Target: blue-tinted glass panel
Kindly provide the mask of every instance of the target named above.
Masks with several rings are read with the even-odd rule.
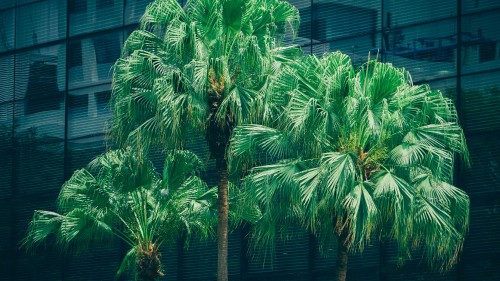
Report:
[[[351,60],[355,67],[359,66],[367,62],[369,52],[371,59],[375,59],[379,50],[381,39],[380,33],[376,33],[368,35],[341,40],[334,41],[330,43],[318,44],[313,45],[313,53],[317,55],[322,55],[328,52],[340,51],[350,56]],[[379,54],[379,59],[383,56]]]
[[[19,144],[17,148],[18,154],[16,158],[17,166],[17,182],[20,195],[37,194],[41,194],[53,191],[57,194],[61,187],[64,181],[64,142],[46,143],[51,140],[32,133],[30,134],[23,134],[18,141]]]
[[[380,20],[380,3],[373,1],[342,1],[328,0],[326,1],[313,1],[312,11],[311,32],[313,43],[329,41],[364,34],[373,33],[381,29]]]
[[[70,91],[68,95],[67,104],[68,102],[68,138],[77,138],[87,136],[97,135],[105,133],[108,121],[112,114],[109,104],[110,94],[110,84],[105,84],[99,86]]]
[[[384,19],[384,26],[387,28],[398,28],[410,25],[418,24],[457,16],[457,0],[429,1],[398,0],[389,0],[384,2],[384,8],[385,12]],[[377,0],[372,2],[378,2]]]
[[[24,47],[39,44],[64,38],[66,34],[66,0],[46,0],[17,8],[16,23],[16,48]]]
[[[466,169],[462,175],[464,188],[470,197],[477,194],[498,194],[500,191],[500,152],[498,148],[498,141],[500,138],[500,132],[497,131],[479,135],[467,135],[467,141],[472,164],[470,168]]]
[[[15,5],[15,0],[2,0],[4,1],[0,1],[0,9],[4,9],[12,7]]]
[[[284,44],[291,44],[291,43],[303,46],[311,44],[311,1],[289,0],[289,2],[296,7],[299,11],[301,19],[299,29],[297,35],[296,33],[296,38],[292,38],[291,34],[285,37]]]
[[[123,32],[114,32],[112,33],[70,42],[70,52],[68,62],[68,66],[69,88],[77,88],[99,84],[111,81],[112,67],[120,55],[120,49],[123,42]]]
[[[14,47],[14,36],[15,14],[15,9],[9,9],[11,10],[0,11],[0,52],[13,49]]]
[[[391,62],[396,66],[406,68],[411,74],[414,81],[429,81],[434,79],[448,77],[456,75],[457,40],[456,31],[456,19],[450,19],[431,23],[402,28],[393,28],[383,36],[383,47],[382,51],[386,62]]]
[[[307,270],[309,255],[309,234],[298,227],[294,227],[284,231],[281,231],[276,235],[280,238],[276,238],[274,256],[268,251],[261,250],[257,247],[255,250],[250,252],[248,267],[248,272],[251,273],[277,272],[289,274],[295,278],[299,278]],[[285,280],[282,277],[277,279]],[[295,280],[303,280],[301,279],[292,279]],[[285,240],[281,239],[286,238]]]
[[[68,140],[67,156],[68,158],[68,173],[67,177],[71,176],[75,170],[81,169],[85,167],[97,156],[105,152],[106,150],[106,142],[104,136],[98,136],[92,137],[79,139],[75,140]]]
[[[67,260],[68,264],[67,273],[68,271],[68,280],[80,281],[95,280],[116,280],[116,273],[120,265],[121,258],[118,240],[114,245],[107,244],[105,245],[98,243],[94,243],[87,251],[79,253],[76,255],[69,256]],[[133,280],[132,278],[127,280]]]
[[[125,13],[125,24],[137,23],[140,19],[144,13],[145,9],[149,3],[154,2],[151,0],[126,0]]]
[[[491,12],[476,13],[472,15],[462,16],[462,74],[470,73],[493,69],[500,69],[500,34],[497,29],[500,25],[500,10]]]
[[[27,281],[34,280],[41,280],[45,281],[54,280],[62,280],[62,265],[63,255],[61,255],[61,251],[56,248],[54,241],[47,241],[49,242],[37,248],[36,255],[26,251],[19,251],[16,253],[17,257],[15,267],[16,280],[23,280]],[[56,211],[55,203],[58,193],[57,191],[51,194],[39,196],[25,196],[21,199],[13,202],[16,206],[16,235],[17,239],[16,244],[20,243],[20,240],[25,236],[29,222],[33,216],[34,210],[39,210]],[[22,176],[27,177],[27,175]]]
[[[470,133],[496,131],[500,131],[500,115],[498,110],[498,106],[500,103],[500,72],[494,72],[488,73],[462,77],[462,84],[463,118],[462,123],[465,127],[466,133]]]
[[[0,105],[0,153],[1,157],[0,166],[0,198],[10,197],[11,193],[12,175],[13,153],[12,144],[13,132],[12,128],[13,112],[13,103],[5,103]]]
[[[15,122],[16,126],[15,130],[16,134],[22,134],[26,132],[33,132],[39,137],[54,139],[64,139],[64,121],[65,67],[65,45],[57,45],[22,53],[16,55],[16,72],[15,97],[17,101],[15,107]]]
[[[0,82],[1,80],[0,87],[0,103],[13,100],[14,98],[14,55],[8,56],[0,57]]]
[[[451,99],[455,102],[455,106],[458,106],[456,105],[457,97],[456,83],[456,78],[448,78],[450,79],[445,79],[432,81],[428,83],[426,83],[430,86],[431,90],[437,90],[441,91],[444,96]]]
[[[207,241],[191,240],[189,244],[189,248],[185,249],[184,252],[182,261],[183,275],[183,280],[216,280],[217,264],[217,246],[216,241],[210,240]]]
[[[462,4],[462,14],[466,14],[478,12],[483,11],[490,11],[494,9],[499,9],[500,7],[500,1],[496,0],[461,0]]]
[[[68,6],[69,20],[70,36],[109,28],[118,26],[122,24],[123,12],[123,0],[78,0]]]

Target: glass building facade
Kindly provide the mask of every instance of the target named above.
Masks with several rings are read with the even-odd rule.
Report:
[[[26,232],[27,224],[35,209],[53,210],[60,187],[73,171],[86,165],[89,160],[106,149],[105,128],[111,114],[109,106],[111,67],[120,54],[120,48],[126,37],[135,27],[149,0],[0,0],[0,275],[0,280],[113,280],[126,247],[117,242],[114,247],[95,246],[90,251],[76,255],[62,254],[52,247],[42,245],[34,255],[19,250],[19,242]],[[339,50],[351,56],[355,66],[364,63],[369,55],[409,70],[416,84],[427,83],[434,89],[439,89],[456,102],[471,153],[472,168],[458,168],[455,184],[465,190],[471,198],[470,228],[459,264],[452,271],[442,274],[430,271],[419,259],[419,253],[415,253],[414,260],[398,267],[397,250],[392,244],[371,243],[363,253],[350,256],[348,280],[500,280],[500,115],[497,107],[500,100],[500,0],[443,0],[439,1],[379,0],[289,0],[301,11],[301,26],[295,43],[300,44],[306,54],[320,55],[329,51]],[[274,259],[257,259],[248,254],[247,229],[241,229],[230,234],[229,251],[229,280],[332,280],[336,256],[334,247],[320,252],[313,236],[300,230],[290,234],[293,239],[278,243]],[[161,280],[216,280],[216,245],[214,241],[192,241],[187,249],[181,244],[164,250],[163,259],[166,276]]]

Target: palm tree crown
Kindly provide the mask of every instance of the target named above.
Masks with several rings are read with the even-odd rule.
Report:
[[[269,76],[300,53],[300,47],[282,47],[283,39],[289,34],[295,34],[299,20],[299,12],[288,2],[277,0],[189,0],[182,9],[177,0],[157,0],[148,6],[137,30],[132,33],[125,42],[121,59],[116,62],[113,77],[112,96],[114,115],[111,131],[113,137],[121,144],[132,144],[145,147],[157,145],[164,149],[184,147],[188,132],[198,132],[204,134],[207,140],[211,158],[216,160],[216,168],[219,179],[218,188],[218,280],[227,280],[228,189],[227,166],[225,152],[234,126],[267,118],[268,110],[265,104],[265,95]]]
[[[457,114],[452,101],[425,85],[413,85],[409,73],[390,64],[370,61],[355,71],[348,56],[338,52],[321,57],[309,56],[286,68],[271,85],[273,96],[268,99],[283,107],[283,113],[268,127],[260,125],[244,125],[236,128],[230,146],[231,170],[237,174],[248,164],[258,164],[245,179],[245,205],[253,206],[254,233],[258,239],[269,242],[278,226],[296,220],[303,222],[322,239],[335,235],[339,241],[339,250],[362,250],[365,244],[377,233],[382,237],[396,240],[402,257],[409,257],[412,246],[421,246],[425,256],[435,267],[446,269],[456,263],[468,227],[469,199],[465,193],[451,184],[455,157],[458,153],[468,163],[468,154],[462,129],[458,124]],[[267,163],[259,162],[251,156],[265,152]],[[341,259],[347,263],[347,252]],[[338,280],[345,280],[345,276],[337,276]]]
[[[25,247],[30,248],[50,237],[54,237],[57,244],[64,249],[85,249],[97,242],[112,242],[118,237],[130,247],[117,274],[120,274],[125,270],[132,270],[143,280],[155,280],[164,274],[161,268],[159,249],[162,244],[176,244],[180,236],[186,233],[189,238],[192,232],[205,237],[212,232],[215,216],[212,211],[211,204],[216,198],[215,190],[209,190],[204,182],[196,175],[202,165],[200,160],[192,153],[185,151],[175,151],[169,154],[165,162],[163,175],[156,174],[152,163],[134,150],[129,149],[110,151],[94,159],[86,168],[77,170],[63,186],[57,201],[59,212],[36,211],[26,236],[23,241]]]

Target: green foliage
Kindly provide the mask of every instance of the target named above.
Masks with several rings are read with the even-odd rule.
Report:
[[[300,54],[300,47],[283,47],[282,42],[287,34],[295,35],[299,21],[299,12],[288,2],[275,0],[190,0],[182,8],[176,0],[156,0],[148,6],[137,30],[132,33],[125,42],[121,57],[115,64],[113,77],[112,96],[114,115],[111,131],[114,138],[121,145],[134,144],[142,146],[159,145],[163,148],[181,148],[186,140],[186,131],[206,132],[210,122],[214,121],[218,127],[231,129],[235,125],[251,122],[264,118],[267,114],[261,102],[266,92],[261,90],[270,83],[269,75],[277,72],[283,63],[287,63]]]
[[[172,151],[166,156],[163,177],[156,172],[152,164],[145,156],[133,149],[128,149],[110,151],[95,158],[86,168],[75,171],[72,177],[62,186],[57,202],[59,212],[36,211],[30,224],[27,236],[23,239],[23,246],[30,249],[50,237],[54,238],[57,245],[65,251],[86,249],[98,242],[113,243],[117,237],[130,246],[130,250],[125,257],[118,272],[120,274],[127,270],[136,271],[141,278],[143,274],[139,262],[144,256],[151,257],[146,261],[158,263],[158,268],[153,279],[162,275],[158,252],[163,243],[177,243],[180,236],[186,234],[188,239],[193,233],[202,237],[212,234],[216,218],[212,205],[216,198],[215,189],[208,189],[205,183],[197,175],[200,170],[200,161],[196,155],[187,151]]]
[[[390,64],[370,61],[355,71],[348,56],[336,52],[322,57],[308,56],[286,66],[269,84],[268,107],[275,108],[275,120],[264,125],[246,125],[235,128],[228,153],[230,160],[230,169],[235,177],[245,174],[250,167],[255,166],[243,181],[242,209],[258,210],[252,218],[257,243],[272,244],[277,229],[281,224],[302,223],[314,232],[323,242],[343,233],[347,233],[347,245],[351,251],[362,250],[372,237],[394,239],[398,244],[401,256],[408,259],[413,248],[421,246],[430,265],[439,269],[448,269],[456,263],[469,223],[469,199],[465,193],[451,184],[456,155],[460,155],[464,163],[468,164],[468,153],[463,133],[452,101],[425,85],[413,85],[409,73]]]

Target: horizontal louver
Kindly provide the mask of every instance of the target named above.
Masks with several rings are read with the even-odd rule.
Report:
[[[40,44],[64,38],[66,35],[66,0],[46,0],[28,5],[18,7],[16,13],[16,48],[18,48]]]
[[[0,11],[0,27],[2,27],[2,30],[0,34],[0,52],[8,51],[14,48],[14,43],[15,9],[8,9],[10,10]]]
[[[76,1],[68,1],[69,29],[70,36],[109,28],[118,26],[123,23],[123,0],[80,0]]]

